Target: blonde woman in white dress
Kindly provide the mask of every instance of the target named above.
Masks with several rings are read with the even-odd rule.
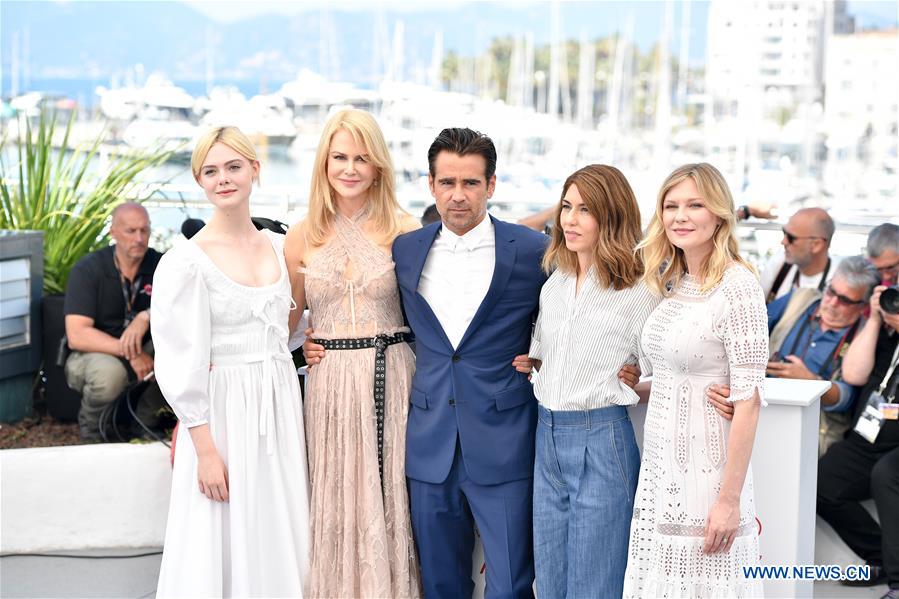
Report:
[[[253,183],[258,179],[260,165],[250,141],[236,128],[223,126],[202,136],[192,156],[192,172],[216,210],[206,226],[193,239],[167,252],[160,262],[154,282],[152,330],[156,344],[156,376],[164,395],[180,420],[164,549],[157,593],[157,597],[300,597],[307,568],[308,516],[306,461],[302,408],[296,371],[287,348],[289,314],[292,302],[281,235],[257,231],[250,220],[249,197]]]
[[[734,233],[736,224],[732,198],[723,177],[713,166],[704,163],[680,166],[663,183],[652,222],[641,247],[644,257],[646,283],[665,297],[646,321],[641,338],[641,369],[653,377],[645,426],[642,459],[630,533],[629,553],[623,596],[628,597],[745,597],[762,595],[761,582],[743,577],[743,567],[757,565],[759,555],[750,460],[762,396],[767,358],[767,319],[763,292],[753,271],[739,255]],[[706,391],[713,385],[729,385],[734,408],[732,423],[725,420],[706,398]],[[641,383],[637,392],[648,392]]]

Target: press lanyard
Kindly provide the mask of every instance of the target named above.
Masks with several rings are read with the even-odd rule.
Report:
[[[113,256],[114,260],[114,264],[120,279],[120,288],[122,292],[126,308],[124,323],[125,327],[129,326],[134,317],[133,308],[142,278],[139,272],[130,286],[128,281],[123,274],[119,266],[117,258],[114,252]]]
[[[889,382],[896,369],[899,364],[899,343],[896,348],[891,359],[891,364],[879,387],[878,394],[883,398]],[[888,400],[889,403],[893,403],[896,398],[896,390],[894,385],[893,395]]]

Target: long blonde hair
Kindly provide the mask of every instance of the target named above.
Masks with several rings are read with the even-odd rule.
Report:
[[[545,253],[542,264],[544,270],[548,275],[555,268],[570,273],[576,273],[578,266],[577,254],[567,248],[561,223],[561,203],[571,186],[575,185],[590,214],[597,222],[597,240],[592,250],[594,271],[599,282],[604,287],[619,290],[632,287],[644,272],[641,257],[634,250],[642,236],[640,214],[637,201],[627,180],[616,167],[597,164],[583,167],[569,176],[563,186],[561,198],[556,209],[550,244]]]
[[[687,266],[683,251],[672,244],[668,239],[662,219],[664,199],[670,190],[688,178],[692,179],[707,209],[722,221],[712,237],[713,249],[701,266],[697,275],[701,282],[701,291],[705,292],[713,288],[721,281],[728,266],[732,263],[740,263],[755,273],[754,268],[740,256],[736,236],[736,220],[733,199],[725,179],[715,167],[707,163],[685,164],[674,170],[664,181],[658,194],[656,210],[643,240],[637,247],[642,254],[645,268],[644,278],[650,288],[661,294],[667,294],[676,286],[687,271]]]
[[[360,109],[345,109],[336,113],[328,120],[322,133],[315,157],[309,200],[309,212],[305,221],[307,238],[313,246],[321,245],[327,238],[336,215],[335,196],[327,177],[327,164],[331,140],[337,131],[344,130],[351,134],[355,142],[366,148],[370,162],[378,171],[375,182],[369,189],[369,214],[384,242],[389,244],[401,231],[401,220],[405,213],[396,200],[394,167],[382,131],[371,114]]]

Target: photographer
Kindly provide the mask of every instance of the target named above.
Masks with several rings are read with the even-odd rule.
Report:
[[[899,226],[891,223],[883,223],[870,231],[867,241],[867,250],[869,261],[880,273],[883,285],[896,285],[899,278]]]
[[[853,347],[855,338],[862,327],[862,317],[868,305],[872,290],[879,280],[878,272],[861,255],[844,259],[837,265],[833,277],[825,287],[823,295],[818,300],[816,290],[796,289],[768,305],[771,350],[773,354],[767,369],[768,376],[793,379],[830,380],[834,383],[822,397],[819,436],[819,457],[834,443],[843,439],[851,427],[854,403],[858,389],[846,379],[843,370],[843,357],[848,348]]]
[[[888,583],[889,589],[882,599],[899,599],[899,460],[899,427],[897,397],[899,376],[899,288],[878,286],[870,299],[871,316],[849,348],[843,362],[843,379],[851,384],[864,385],[854,411],[853,430],[845,440],[835,443],[819,462],[817,506],[818,514],[829,523],[850,548],[872,567],[869,581],[843,582],[851,586],[869,586]],[[860,502],[873,496],[880,521],[879,526]]]
[[[138,401],[137,416],[148,426],[156,426],[158,419],[156,412],[165,403],[157,385],[153,379],[154,366],[152,342],[150,338],[150,302],[154,272],[161,255],[149,246],[150,223],[147,211],[138,204],[126,202],[113,209],[110,232],[115,244],[87,255],[76,263],[68,279],[65,303],[65,325],[68,344],[72,352],[64,365],[68,385],[83,395],[78,417],[81,438],[88,440],[100,440],[99,422],[104,409],[124,392],[131,380],[152,380]]]

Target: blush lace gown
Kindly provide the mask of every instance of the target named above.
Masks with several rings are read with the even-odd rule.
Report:
[[[386,348],[386,386],[383,451],[384,491],[379,476],[375,406],[373,400],[375,349],[328,350],[323,360],[309,371],[306,390],[305,415],[311,487],[310,517],[312,524],[310,573],[306,588],[308,597],[412,597],[421,595],[417,556],[413,540],[405,475],[405,435],[414,356],[407,343],[397,343]],[[365,209],[350,219],[338,213],[334,222],[334,237],[311,256],[305,269],[305,292],[315,339],[361,338],[409,331],[405,326],[391,256],[364,236],[361,228],[368,217]]]
[[[642,460],[631,528],[628,564],[623,597],[761,597],[761,582],[743,577],[742,566],[758,565],[759,551],[751,466],[748,470],[740,498],[740,518],[736,538],[729,553],[702,554],[706,518],[719,493],[725,463],[730,423],[719,416],[706,398],[706,389],[712,384],[730,384],[732,401],[750,400],[756,388],[762,398],[768,353],[767,318],[763,292],[754,275],[742,265],[730,265],[720,285],[703,293],[697,280],[687,274],[670,297],[665,298],[648,318],[643,328],[641,365],[643,372],[654,375],[645,424]]]

